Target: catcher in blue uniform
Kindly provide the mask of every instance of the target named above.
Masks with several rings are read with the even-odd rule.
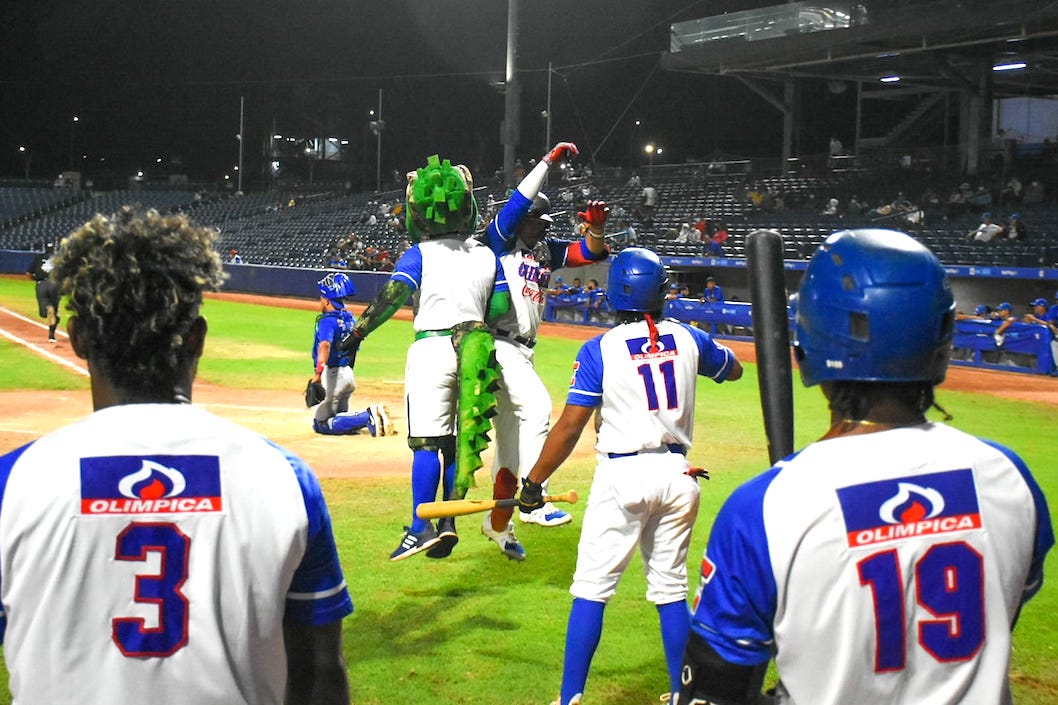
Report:
[[[313,428],[317,433],[328,435],[344,435],[355,434],[365,427],[373,437],[388,433],[388,418],[382,405],[371,405],[362,411],[349,412],[349,401],[357,386],[349,354],[340,350],[338,344],[342,337],[350,333],[357,320],[345,307],[345,298],[355,293],[355,287],[346,273],[331,273],[318,282],[321,312],[316,321],[313,351],[314,376],[309,381],[306,391],[306,403],[310,406],[315,405]]]

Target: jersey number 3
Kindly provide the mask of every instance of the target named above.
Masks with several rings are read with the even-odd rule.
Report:
[[[983,557],[964,541],[934,545],[914,564],[914,585],[916,603],[933,618],[918,621],[918,643],[938,662],[956,662],[970,660],[982,645],[985,637],[984,580]],[[896,550],[885,550],[863,559],[857,564],[861,586],[870,586],[874,603],[876,638],[875,671],[882,672],[901,670],[906,666],[906,636],[905,601],[899,560]]]
[[[169,657],[188,643],[188,601],[181,591],[187,576],[190,540],[174,523],[130,523],[117,538],[115,556],[116,560],[145,562],[149,554],[154,553],[160,555],[160,566],[157,573],[141,573],[136,576],[134,600],[138,603],[157,607],[157,626],[148,627],[142,617],[119,617],[112,620],[112,638],[124,656],[132,657]]]

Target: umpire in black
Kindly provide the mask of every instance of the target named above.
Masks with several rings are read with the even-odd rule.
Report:
[[[49,275],[53,267],[53,261],[55,247],[53,243],[47,243],[42,254],[38,255],[33,261],[27,273],[36,281],[36,295],[40,317],[47,319],[49,343],[56,343],[56,329],[60,321],[59,312],[60,295],[57,283],[50,279]]]

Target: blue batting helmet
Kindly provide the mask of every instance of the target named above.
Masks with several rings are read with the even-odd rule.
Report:
[[[799,290],[794,348],[803,382],[808,387],[824,381],[925,382],[936,384],[944,380],[948,363],[954,323],[954,300],[947,277],[937,258],[926,247],[902,232],[878,229],[860,229],[832,233],[812,257]]]
[[[613,310],[647,312],[658,311],[663,308],[667,289],[668,279],[666,271],[657,254],[645,248],[631,247],[621,251],[610,265],[606,295]]]
[[[344,298],[355,294],[355,287],[347,274],[339,272],[337,273],[331,273],[322,279],[318,281],[317,286],[321,297],[328,299],[336,308],[344,308]]]

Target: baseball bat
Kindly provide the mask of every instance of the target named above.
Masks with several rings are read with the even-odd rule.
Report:
[[[786,291],[784,286],[783,245],[781,235],[773,230],[755,230],[747,236],[747,259],[752,306],[751,313],[757,362],[757,369],[763,419],[768,445],[769,459],[772,464],[792,453],[794,429],[791,355]]]
[[[455,500],[426,502],[419,504],[416,510],[418,517],[422,519],[432,519],[466,515],[480,512],[489,511],[495,508],[512,507],[517,506],[517,499],[511,498],[509,499]],[[578,499],[578,494],[574,489],[565,493],[554,495],[548,495],[544,497],[544,502],[561,502],[576,503]]]

